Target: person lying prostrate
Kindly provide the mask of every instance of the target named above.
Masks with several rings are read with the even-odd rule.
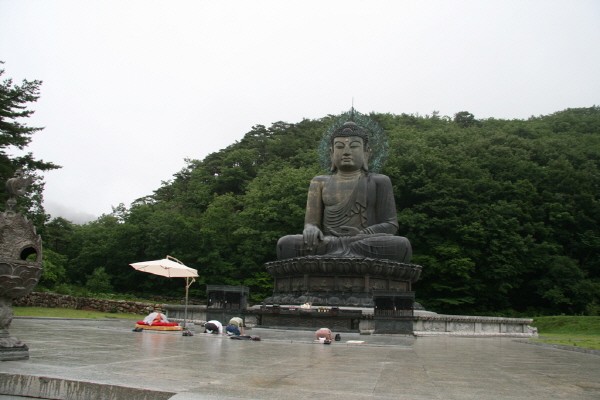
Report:
[[[223,326],[219,321],[215,320],[211,320],[211,321],[206,322],[204,326],[205,328],[205,333],[223,334]]]
[[[160,322],[169,323],[168,319],[167,318],[164,314],[156,312],[153,312],[144,318],[143,322],[149,325]]]

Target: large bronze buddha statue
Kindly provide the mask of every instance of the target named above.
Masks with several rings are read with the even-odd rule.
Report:
[[[368,166],[370,153],[369,138],[365,130],[354,122],[348,121],[331,133],[330,142],[331,175],[321,175],[313,178],[308,193],[304,230],[302,235],[293,235],[282,237],[277,244],[278,260],[307,256],[355,257],[390,260],[409,264],[412,254],[412,250],[409,239],[395,235],[399,227],[391,182],[388,176],[369,172]]]
[[[277,246],[278,260],[266,263],[265,268],[274,278],[274,295],[264,300],[267,305],[295,305],[309,303],[316,306],[374,307],[377,296],[389,299],[404,298],[411,304],[414,299],[411,285],[419,279],[422,267],[411,264],[412,250],[409,239],[395,235],[399,227],[391,182],[388,176],[377,173],[383,166],[387,155],[388,143],[384,131],[372,119],[351,109],[331,125],[323,135],[318,151],[321,166],[331,174],[314,177],[309,187],[303,234],[280,237]]]

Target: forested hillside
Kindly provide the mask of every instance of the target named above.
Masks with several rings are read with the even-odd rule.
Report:
[[[423,277],[414,287],[419,302],[433,311],[455,313],[488,313],[510,310],[532,314],[599,314],[600,308],[600,106],[567,110],[526,120],[477,119],[466,111],[449,118],[437,116],[370,114],[388,134],[390,145],[389,160],[381,172],[389,176],[394,186],[400,226],[399,234],[410,238],[414,251],[413,263],[423,265]],[[201,160],[187,160],[187,166],[149,195],[81,227],[58,217],[42,227],[46,271],[41,285],[49,288],[78,283],[93,292],[143,293],[169,295],[183,293],[183,282],[133,271],[129,263],[173,256],[200,272],[200,285],[192,285],[191,296],[204,297],[204,284],[250,285],[252,299],[257,302],[272,292],[272,277],[265,272],[264,263],[275,259],[275,244],[280,236],[302,232],[307,189],[311,178],[321,172],[316,151],[322,134],[337,116],[328,116],[321,119],[253,127],[242,140]]]

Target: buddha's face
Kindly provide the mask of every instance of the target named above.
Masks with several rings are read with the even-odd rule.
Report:
[[[349,137],[338,137],[334,138],[333,145],[331,152],[331,156],[332,164],[339,170],[349,172],[360,170],[364,164],[365,168],[368,160],[368,151],[365,152],[363,140],[360,136],[351,136]]]

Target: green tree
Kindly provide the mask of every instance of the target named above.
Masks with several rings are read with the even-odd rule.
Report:
[[[454,115],[454,122],[455,122],[459,125],[464,128],[467,127],[474,125],[476,122],[474,115],[471,113],[466,111],[462,111],[457,113]]]
[[[392,178],[400,228],[398,233],[410,239],[414,249],[413,262],[423,266],[422,279],[413,286],[419,300],[433,311],[452,313],[497,313],[509,310],[531,313],[596,313],[600,298],[600,107],[595,106],[521,120],[477,119],[466,111],[457,118],[403,114],[370,114],[389,135],[390,157],[382,173]],[[264,263],[276,259],[275,245],[281,236],[302,232],[307,190],[311,177],[322,173],[317,158],[317,147],[322,133],[336,116],[294,123],[276,122],[269,127],[257,125],[239,141],[201,160],[186,160],[188,165],[150,195],[84,226],[71,226],[63,221],[53,221],[45,226],[46,247],[66,256],[67,279],[83,282],[99,267],[103,267],[116,291],[182,295],[181,282],[134,271],[128,263],[171,256],[200,271],[200,285],[192,285],[192,296],[203,296],[204,284],[250,285],[252,300],[259,301],[271,294],[273,278],[265,272]]]
[[[15,85],[10,77],[0,82],[0,180],[4,182],[14,176],[15,171],[20,168],[28,175],[37,179],[30,189],[29,195],[18,203],[19,209],[24,212],[37,226],[41,226],[47,219],[42,205],[43,199],[42,194],[44,185],[37,172],[55,169],[60,167],[50,162],[34,159],[32,152],[19,156],[13,156],[8,152],[14,149],[22,150],[32,141],[31,136],[44,128],[37,127],[29,127],[20,120],[29,117],[35,112],[27,108],[29,103],[37,101],[39,97],[39,88],[43,82],[36,80],[23,80],[22,85]],[[0,202],[4,203],[7,199],[8,195],[3,185],[1,185]],[[4,69],[0,69],[0,76],[4,75]],[[1,60],[0,64],[5,64]]]
[[[94,269],[93,273],[87,277],[86,288],[92,293],[110,293],[113,291],[113,287],[110,282],[111,278],[109,274],[105,270],[103,266],[98,268]]]
[[[42,275],[39,282],[39,286],[37,290],[41,288],[51,289],[60,284],[66,283],[66,266],[68,258],[49,249],[44,249],[43,252],[43,260],[42,258],[43,268]]]
[[[67,219],[60,217],[56,217],[38,229],[38,233],[42,236],[44,247],[44,255],[46,250],[50,249],[59,254],[68,255],[71,242],[77,226]]]

